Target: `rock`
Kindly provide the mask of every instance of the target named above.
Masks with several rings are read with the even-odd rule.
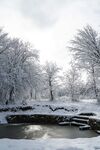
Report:
[[[100,134],[100,130],[97,130],[96,133]]]
[[[15,114],[17,115],[10,115],[6,116],[6,119],[8,123],[27,123],[42,124],[58,124],[61,122],[67,121],[66,122],[70,119],[66,116],[65,118],[65,116],[51,115],[40,114],[28,115],[19,115]]]
[[[61,126],[71,125],[70,124],[70,122],[59,122],[58,124]]]
[[[79,126],[85,126],[86,124],[81,123],[74,121],[73,120],[70,124],[70,125]]]
[[[89,116],[97,116],[95,115],[97,114],[93,113],[89,112],[91,113],[81,113],[78,115]]]
[[[94,118],[89,118],[89,124],[93,130],[98,131],[96,130],[100,130],[100,119]]]
[[[89,130],[91,127],[88,125],[84,125],[86,126],[80,126],[79,129],[82,130]]]

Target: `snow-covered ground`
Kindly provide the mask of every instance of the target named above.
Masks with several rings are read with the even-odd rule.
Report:
[[[39,101],[35,102],[33,101],[29,101],[27,105],[30,106],[32,106],[34,109],[33,110],[23,111],[11,112],[10,111],[6,112],[0,112],[0,123],[7,123],[5,118],[7,115],[16,114],[44,114],[61,115],[75,115],[81,113],[86,113],[91,112],[96,114],[99,119],[100,117],[100,104],[91,102],[90,99],[87,103],[87,100],[83,100],[85,101],[77,102],[73,102],[75,103],[69,102],[56,102],[58,101],[52,102],[48,102],[42,101],[44,102]],[[53,111],[48,107],[50,106],[54,109],[58,107],[59,108],[60,108],[64,107],[66,109],[59,109],[55,111]],[[12,105],[8,106],[0,106],[0,108],[4,107],[2,108],[8,107],[10,108],[18,106],[19,105]]]
[[[93,138],[88,138],[82,139],[84,138],[72,139],[46,139],[44,140],[45,139],[31,140],[17,140],[5,139],[1,139],[0,142],[0,150],[100,150],[100,137],[97,137]]]
[[[0,150],[100,150],[100,136],[92,138],[86,138],[68,139],[63,139],[65,138],[59,139],[49,139],[51,138],[43,139],[29,140],[21,139],[23,140],[7,139],[0,139]],[[54,114],[63,115],[72,114],[76,114],[84,112],[92,112],[96,114],[97,114],[98,118],[100,115],[100,105],[96,103],[91,103],[90,100],[87,104],[87,101],[77,102],[74,103],[70,102],[62,102],[60,103],[56,101],[57,102],[40,102],[42,101],[36,102],[32,102],[32,101],[28,103],[28,105],[32,105],[35,109],[26,111],[24,112],[21,111],[17,112],[4,112],[0,113],[0,119],[1,123],[6,123],[5,116],[9,114],[47,114]],[[49,105],[53,108],[59,107],[63,107],[67,109],[69,111],[61,110],[63,109],[59,109],[53,112],[50,108],[44,105]],[[8,107],[13,107],[13,105],[12,105]]]

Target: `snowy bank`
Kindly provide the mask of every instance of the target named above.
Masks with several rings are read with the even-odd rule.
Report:
[[[73,102],[75,103],[69,102],[65,102],[61,103],[55,102],[39,102],[41,101],[33,102],[35,101],[31,102],[25,106],[17,105],[0,106],[1,111],[2,110],[7,110],[5,111],[0,112],[0,123],[7,123],[6,119],[4,118],[8,115],[23,114],[31,114],[29,115],[37,114],[60,115],[76,115],[82,113],[95,113],[98,117],[99,119],[100,117],[100,113],[99,115],[100,110],[100,106],[98,104],[92,103],[88,103],[88,104],[84,102]],[[24,110],[23,112],[21,109],[18,108],[24,108]],[[26,109],[25,107],[30,108],[26,110],[25,109]],[[10,111],[7,111],[8,110]]]
[[[3,150],[100,150],[100,137],[96,137],[94,138],[89,138],[81,139],[83,138],[73,139],[46,139],[30,140],[17,140],[5,139],[1,139],[0,142],[0,149]]]

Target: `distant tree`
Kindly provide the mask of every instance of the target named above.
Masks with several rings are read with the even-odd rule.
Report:
[[[41,83],[43,82],[42,75],[42,71],[41,67],[37,61],[34,62],[30,63],[32,64],[28,64],[27,68],[28,66],[27,70],[26,68],[28,76],[27,78],[28,82],[27,80],[28,84],[29,88],[30,86],[30,97],[31,99],[35,99],[36,100],[38,96],[39,95],[40,95],[43,84]]]
[[[54,99],[54,93],[57,87],[58,79],[58,73],[60,69],[56,64],[51,62],[47,62],[44,67],[44,77],[45,81],[44,79],[46,87],[49,91],[50,99],[52,102]]]
[[[95,92],[95,96],[99,101],[99,97],[98,95],[96,82],[95,73],[95,67],[100,66],[100,37],[99,37],[97,32],[90,26],[89,25],[87,26],[82,30],[78,30],[78,34],[75,36],[74,40],[71,41],[72,46],[69,48],[73,51],[75,59],[79,60],[78,61],[79,66],[88,70],[89,73],[91,73],[92,77],[94,92]]]
[[[71,64],[71,69],[68,69],[70,70],[66,72],[65,75],[65,79],[66,91],[67,95],[69,95],[70,96],[72,101],[74,101],[78,100],[79,92],[80,84],[79,86],[80,82],[80,77],[78,71],[76,67],[72,62]]]

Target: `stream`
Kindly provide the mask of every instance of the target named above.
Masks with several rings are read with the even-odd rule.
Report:
[[[26,124],[11,125],[7,124],[8,125],[0,125],[0,138],[4,138],[19,139],[35,139],[40,138],[44,139],[51,138],[67,138],[71,139],[78,138],[89,138],[98,136],[98,134],[91,130],[86,130],[82,131],[78,129],[80,128],[73,126],[66,126],[50,125],[32,125],[28,124],[24,125]]]

